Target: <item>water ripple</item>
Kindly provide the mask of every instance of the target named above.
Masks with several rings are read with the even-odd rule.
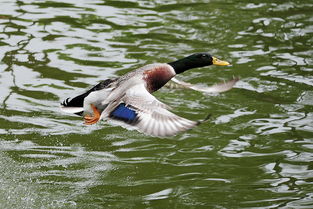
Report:
[[[1,184],[0,207],[55,208],[210,208],[274,208],[310,208],[313,202],[312,185],[313,116],[312,111],[313,62],[312,37],[313,30],[312,1],[302,2],[244,2],[235,0],[224,2],[214,0],[201,2],[191,1],[134,1],[96,0],[34,1],[4,1],[0,11],[0,90],[0,139]],[[60,113],[59,102],[72,95],[76,95],[105,78],[117,76],[148,63],[171,61],[197,51],[206,51],[231,62],[232,66],[218,68],[213,66],[184,73],[180,78],[189,82],[210,85],[236,76],[242,78],[231,91],[222,94],[206,95],[197,92],[162,89],[154,95],[160,100],[172,106],[177,114],[197,121],[212,112],[212,119],[185,133],[166,139],[158,139],[109,125],[103,122],[93,126],[84,126],[81,118]]]

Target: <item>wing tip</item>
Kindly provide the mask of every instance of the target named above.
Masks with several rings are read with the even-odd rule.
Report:
[[[212,116],[212,114],[210,113],[208,114],[207,115],[204,119],[202,119],[197,121],[197,125],[199,125],[203,123],[208,121]]]
[[[220,93],[228,91],[234,87],[235,85],[240,79],[239,77],[233,77],[233,79],[226,81],[222,83],[219,83],[213,86],[214,87],[216,88],[216,92]]]

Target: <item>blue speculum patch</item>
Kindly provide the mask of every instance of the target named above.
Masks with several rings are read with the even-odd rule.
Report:
[[[136,119],[137,113],[133,110],[127,107],[126,107],[124,103],[120,104],[119,105],[119,106],[115,108],[115,110],[111,112],[110,116],[115,118],[127,121],[132,121]]]

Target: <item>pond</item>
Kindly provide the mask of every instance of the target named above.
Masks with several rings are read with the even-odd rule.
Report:
[[[3,0],[0,9],[0,102],[0,164],[0,208],[172,208],[313,208],[313,90],[313,1],[286,1],[268,0],[254,1],[232,0],[220,1],[216,0],[204,1],[180,0],[155,1],[76,0],[59,1],[23,0]],[[169,138],[153,137],[102,122],[89,126],[83,124],[83,118],[61,112],[59,106],[61,101],[68,97],[79,94],[104,79],[116,77],[144,65],[159,62],[170,62],[196,52],[209,52],[217,57],[230,62],[231,66],[213,66],[191,70],[179,75],[178,79],[195,84],[210,85],[237,77],[241,78],[232,90],[218,94],[207,94],[191,90],[171,89],[163,88],[153,95],[161,101],[172,107],[174,113],[192,120],[199,120],[212,113],[210,120],[193,129]]]

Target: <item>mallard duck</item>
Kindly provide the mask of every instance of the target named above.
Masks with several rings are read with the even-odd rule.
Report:
[[[230,64],[228,62],[219,60],[208,53],[196,53],[173,62],[150,64],[129,72],[122,76],[114,79],[107,79],[101,82],[86,92],[78,96],[72,98],[68,98],[61,103],[61,109],[66,112],[80,115],[84,117],[85,124],[90,125],[102,120],[118,123],[122,126],[129,129],[135,129],[145,134],[160,137],[172,136],[192,128],[200,124],[205,120],[194,121],[181,117],[169,111],[171,108],[157,99],[151,94],[162,87],[176,75],[193,68],[215,65],[225,66]],[[228,82],[205,89],[209,92],[221,92],[231,89],[237,80],[234,79]],[[195,88],[190,84],[174,80],[180,85],[190,88]]]

